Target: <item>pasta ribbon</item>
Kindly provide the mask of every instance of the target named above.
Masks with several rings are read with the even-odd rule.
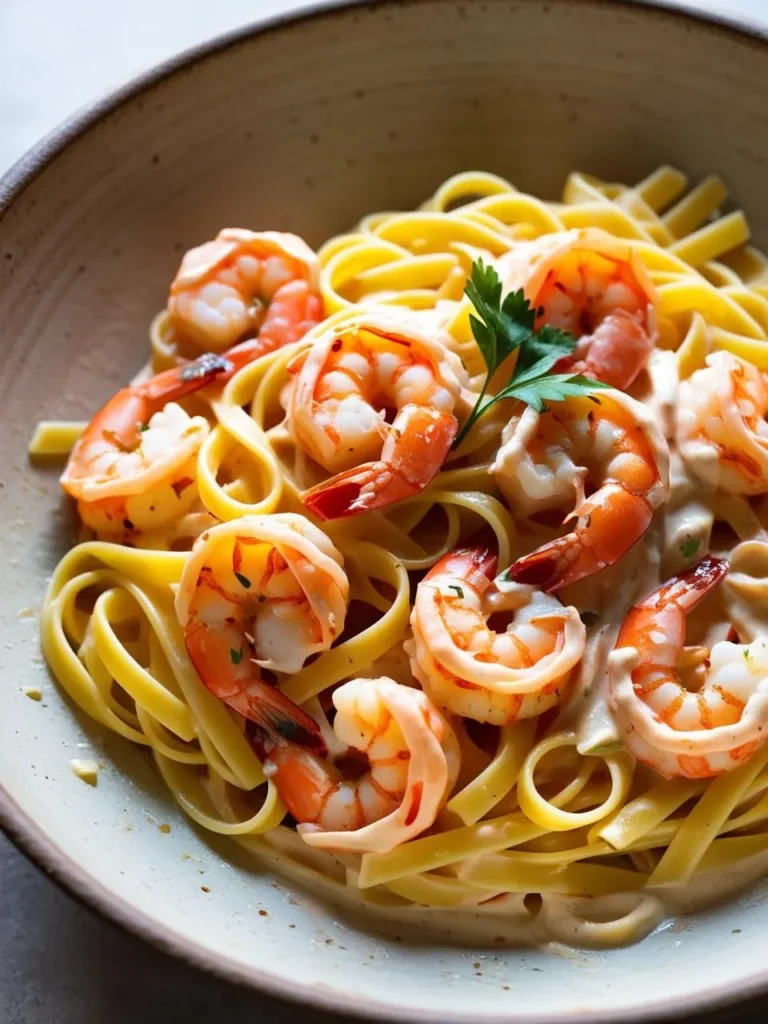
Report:
[[[317,280],[328,328],[340,328],[362,310],[396,309],[440,336],[466,367],[462,402],[473,400],[485,380],[486,364],[473,332],[474,309],[464,289],[476,259],[496,268],[505,289],[516,247],[554,233],[595,227],[628,241],[657,293],[657,363],[631,386],[663,428],[673,450],[670,493],[641,546],[621,564],[624,576],[601,573],[564,592],[580,613],[588,634],[579,677],[554,724],[546,714],[493,726],[453,718],[462,764],[431,828],[385,853],[351,853],[314,848],[289,824],[274,776],[267,778],[257,755],[260,740],[203,684],[188,655],[173,603],[194,539],[217,524],[255,515],[306,512],[301,493],[324,479],[324,471],[296,442],[286,390],[313,343],[311,336],[257,358],[225,383],[179,400],[185,411],[209,423],[193,468],[199,497],[169,525],[141,533],[128,524],[126,544],[87,538],[67,552],[53,572],[40,616],[43,652],[55,678],[82,711],[121,737],[149,749],[177,805],[201,828],[235,839],[257,856],[278,861],[307,884],[387,914],[416,914],[428,909],[518,918],[547,938],[599,949],[648,935],[663,920],[667,890],[745,865],[756,873],[768,865],[768,747],[756,745],[748,759],[716,778],[662,778],[623,749],[608,700],[605,667],[621,619],[635,601],[656,587],[669,566],[692,565],[701,544],[731,546],[731,571],[718,596],[722,620],[743,634],[764,627],[768,574],[768,504],[764,496],[700,487],[675,448],[677,387],[728,352],[768,374],[768,259],[751,244],[744,212],[728,208],[726,186],[714,175],[693,186],[678,169],[663,165],[632,186],[573,171],[558,202],[527,195],[499,175],[474,170],[449,177],[417,210],[375,212],[319,249]],[[336,686],[357,676],[390,674],[405,685],[417,686],[403,644],[409,637],[414,585],[444,556],[461,545],[496,545],[499,572],[555,534],[549,509],[524,516],[504,499],[494,465],[512,400],[490,408],[421,493],[378,511],[319,524],[343,555],[351,600],[345,630],[293,675],[275,673],[276,686],[315,717],[334,757],[346,749],[332,729],[331,695]],[[157,373],[198,354],[163,310],[150,324],[150,367]],[[88,424],[52,420],[39,423],[28,449],[35,460],[67,456]],[[492,377],[490,396],[507,383],[512,358]],[[530,894],[541,908],[534,926]],[[698,647],[680,656],[696,662]]]

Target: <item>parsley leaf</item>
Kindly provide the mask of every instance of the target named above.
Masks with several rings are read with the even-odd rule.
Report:
[[[240,650],[230,649],[230,659],[233,665],[237,665],[241,662],[243,655],[243,648],[238,649]]]
[[[562,401],[570,396],[585,396],[599,405],[599,399],[590,393],[595,390],[607,389],[611,386],[581,375],[551,374],[537,365],[519,376],[515,375],[508,385],[500,391],[490,402],[495,402],[505,398],[515,398],[524,402],[540,413],[547,410],[546,401]],[[546,357],[540,363],[545,363],[549,361]]]
[[[567,332],[545,324],[521,346],[515,368],[516,375],[530,368],[538,362],[543,362],[544,357],[549,357],[549,365],[545,368],[550,369],[557,361],[573,352],[576,345],[576,339]]]
[[[679,544],[680,553],[685,559],[689,559],[693,557],[699,549],[701,542],[699,538],[688,536]]]
[[[496,270],[479,259],[473,263],[471,276],[464,290],[481,319],[471,314],[470,319],[473,333],[490,373],[532,334],[536,316],[522,290],[509,294],[501,302],[502,286]]]
[[[455,591],[457,595],[460,599],[464,599],[464,591],[460,586],[452,584],[448,584],[448,588]]]
[[[502,301],[502,286],[496,270],[479,259],[473,262],[470,278],[464,290],[473,305],[477,315],[469,315],[472,331],[487,367],[487,376],[473,409],[453,442],[454,449],[460,445],[479,417],[498,401],[510,398],[525,402],[539,412],[547,411],[546,401],[561,401],[570,396],[585,395],[592,397],[592,392],[611,387],[603,383],[577,374],[553,374],[549,372],[559,360],[573,352],[578,342],[570,333],[548,325],[535,329],[536,320],[541,311],[532,308],[522,289],[508,293]],[[489,399],[486,394],[491,378],[506,359],[516,350],[518,354],[514,371],[508,384]]]
[[[234,574],[238,581],[244,589],[249,589],[251,586],[251,580],[247,577],[240,573],[234,570]]]

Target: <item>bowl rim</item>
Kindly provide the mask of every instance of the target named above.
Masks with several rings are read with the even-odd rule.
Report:
[[[246,966],[224,952],[213,952],[195,940],[147,916],[126,899],[115,894],[74,861],[8,793],[0,780],[0,827],[21,853],[71,897],[103,919],[140,938],[162,952],[214,976],[291,1003],[335,1013],[406,1024],[526,1024],[570,1024],[574,1010],[533,1016],[512,1011],[490,1016],[485,1011],[449,1017],[432,1009],[411,1009],[349,995],[313,984],[283,981],[262,968]],[[247,22],[187,48],[139,73],[75,111],[18,158],[0,178],[0,229],[9,209],[44,169],[84,134],[122,106],[188,67],[248,40],[319,18],[345,17],[356,10],[446,2],[442,0],[300,0],[296,7]],[[768,967],[740,981],[736,993],[732,985],[718,984],[688,996],[653,996],[642,1006],[577,1011],[582,1024],[615,1024],[672,1019],[680,1014],[725,1009],[768,993]],[[690,6],[691,0],[578,0],[583,6],[625,8],[689,22],[694,25],[709,26],[753,44],[768,46],[768,18],[763,24],[745,15]]]

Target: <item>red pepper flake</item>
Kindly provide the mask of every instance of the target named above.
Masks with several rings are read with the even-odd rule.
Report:
[[[237,574],[241,567],[242,563],[242,551],[240,539],[236,538],[233,548],[232,561],[233,567],[233,571]]]
[[[183,492],[194,483],[193,479],[188,477],[184,477],[171,485],[177,497],[180,498]]]
[[[420,807],[423,787],[423,783],[418,782],[413,785],[412,803],[405,820],[406,826],[411,825],[416,819],[418,815]]]

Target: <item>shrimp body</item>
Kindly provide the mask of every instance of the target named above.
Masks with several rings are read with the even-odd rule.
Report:
[[[434,702],[446,711],[476,720],[502,726],[517,719],[534,717],[556,704],[569,680],[571,669],[581,660],[585,643],[585,628],[575,608],[565,608],[557,598],[528,587],[510,585],[505,593],[492,584],[496,568],[496,555],[480,546],[457,550],[443,557],[418,585],[412,617],[413,642],[409,642],[412,671]],[[513,619],[504,632],[493,632],[486,623],[491,613],[513,613]]]
[[[294,674],[311,654],[327,650],[343,629],[348,597],[348,583],[341,556],[328,537],[304,517],[290,512],[260,516],[248,516],[210,528],[195,541],[181,579],[175,603],[188,654],[203,683],[214,695],[269,734],[324,749],[316,722],[260,675],[262,668]]]
[[[768,408],[768,376],[752,364],[726,351],[718,351],[706,357],[706,367],[696,371],[680,385],[677,419],[677,441],[680,452],[689,468],[703,481],[713,487],[736,496],[768,493],[768,424],[765,419]]]
[[[258,332],[261,354],[297,341],[322,319],[322,303],[317,278],[317,260],[313,251],[296,235],[278,232],[255,232],[238,228],[225,228],[216,238],[188,251],[185,255],[170,289],[168,316],[173,329],[205,350],[223,351],[249,333]]]
[[[322,332],[294,367],[295,377],[289,398],[288,417],[297,444],[324,468],[337,475],[301,494],[305,506],[325,520],[381,508],[421,491],[439,470],[459,427],[454,410],[462,401],[466,374],[458,357],[444,346],[436,336],[423,334],[409,318],[374,313],[361,316],[339,328]],[[386,423],[386,410],[394,410],[393,423]]]
[[[729,569],[726,560],[708,556],[694,567],[668,581],[631,610],[620,631],[610,662],[611,703],[625,743],[637,758],[667,777],[709,778],[730,770],[749,758],[768,739],[768,645],[763,638],[748,644],[720,641],[709,651],[705,648],[685,648],[686,617],[724,577]],[[684,686],[679,666],[687,664],[695,666],[696,690]]]
[[[385,677],[374,679],[355,679],[340,686],[332,695],[337,710],[333,731],[352,749],[366,756],[368,771],[353,781],[346,780],[337,766],[292,743],[277,742],[268,749],[264,767],[296,822],[301,836],[309,845],[358,853],[387,851],[421,833],[432,824],[455,782],[459,764],[458,742],[449,724],[423,692]]]
[[[583,397],[570,398],[540,414],[529,407],[511,419],[502,433],[502,443],[491,470],[514,511],[526,516],[576,503],[564,522],[576,521],[573,530],[514,562],[508,576],[516,582],[535,585],[547,591],[559,589],[617,562],[646,532],[656,509],[664,502],[668,487],[669,449],[656,424],[642,405],[620,392],[601,393],[598,401]],[[595,488],[588,498],[584,495],[586,483]]]
[[[79,513],[84,523],[101,534],[121,534],[161,527],[187,513],[197,500],[196,473],[196,456],[209,431],[208,422],[200,416],[190,417],[175,401],[228,374],[233,365],[223,357],[207,355],[183,366],[173,368],[143,382],[122,389],[115,394],[90,422],[73,450],[61,479],[61,487],[77,500]]]
[[[539,309],[538,327],[545,323],[569,331],[579,340],[573,355],[557,362],[556,371],[570,371],[598,379],[621,390],[626,390],[644,367],[656,340],[656,313],[657,294],[645,268],[631,244],[595,227],[545,235],[533,241],[520,243],[501,259],[499,269],[507,290],[523,289],[533,308]]]

